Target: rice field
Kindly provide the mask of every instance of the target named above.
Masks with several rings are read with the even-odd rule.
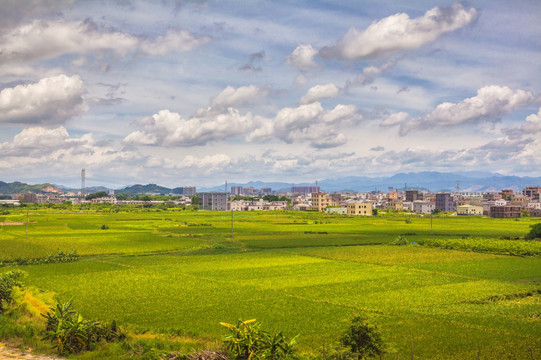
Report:
[[[54,291],[64,300],[74,297],[75,307],[88,318],[111,320],[154,332],[191,334],[207,338],[219,338],[226,334],[218,322],[234,322],[238,319],[257,318],[269,330],[283,330],[289,336],[300,334],[298,341],[303,352],[317,354],[338,338],[352,313],[364,314],[380,328],[394,350],[384,358],[409,360],[412,345],[416,359],[541,359],[541,256],[512,256],[469,249],[457,250],[416,245],[398,246],[388,245],[401,233],[409,239],[459,239],[470,242],[489,241],[505,246],[507,237],[523,236],[538,219],[502,220],[477,218],[435,217],[431,235],[429,219],[416,217],[408,225],[404,216],[348,217],[299,212],[235,213],[231,238],[231,214],[215,212],[59,213],[36,210],[31,214],[27,237],[25,225],[3,226],[0,236],[0,258],[33,257],[55,251],[76,249],[83,257],[79,262],[28,266],[23,267],[29,274],[25,281],[30,285]],[[1,222],[25,222],[26,213],[5,215]],[[107,224],[109,229],[101,231],[100,224]]]

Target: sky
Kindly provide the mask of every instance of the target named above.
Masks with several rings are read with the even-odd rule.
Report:
[[[81,168],[86,169],[86,185],[116,188],[137,183],[154,183],[169,187],[218,185],[225,181],[241,183],[251,181],[313,182],[345,176],[384,176],[402,172],[436,171],[445,172],[479,171],[521,176],[541,176],[541,2],[537,0],[452,2],[427,0],[397,1],[307,1],[71,0],[0,0],[0,180],[7,182],[50,183],[79,187]]]

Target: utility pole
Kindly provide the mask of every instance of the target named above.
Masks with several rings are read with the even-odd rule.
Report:
[[[432,236],[433,230],[433,219],[434,209],[431,213],[431,218],[430,216],[431,223],[430,221],[431,229],[430,233]]]

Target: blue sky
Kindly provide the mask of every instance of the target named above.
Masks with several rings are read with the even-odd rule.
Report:
[[[473,1],[468,3],[424,1],[306,1],[286,2],[264,1],[149,1],[1,0],[0,9],[0,181],[50,182],[78,186],[81,167],[86,169],[87,185],[119,186],[136,183],[156,183],[167,186],[203,186],[251,180],[305,182],[350,175],[374,176],[416,171],[486,171],[512,175],[541,176],[541,30],[539,1]]]

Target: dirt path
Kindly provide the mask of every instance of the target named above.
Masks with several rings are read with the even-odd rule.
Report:
[[[31,353],[31,349],[24,350],[13,348],[8,347],[4,344],[0,342],[0,360],[10,360],[14,359],[29,360],[45,360],[62,359],[58,357],[52,356],[35,355]]]

